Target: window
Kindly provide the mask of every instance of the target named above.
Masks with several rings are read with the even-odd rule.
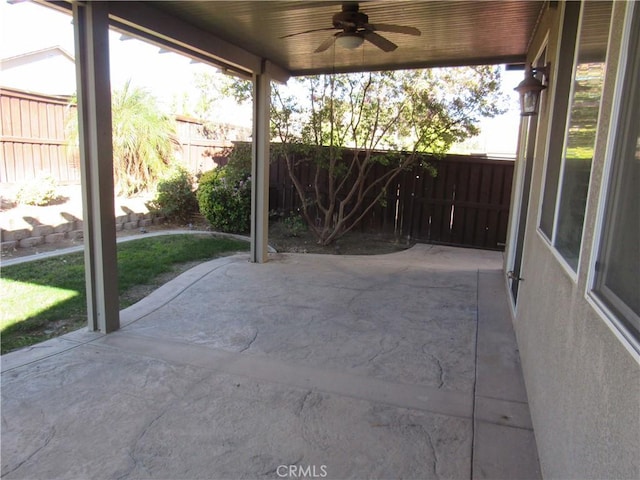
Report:
[[[554,81],[555,85],[555,90],[553,98],[551,129],[549,133],[549,142],[545,175],[543,198],[540,217],[540,230],[550,239],[552,238],[557,194],[564,140],[564,127],[567,115],[571,88],[575,49],[580,11],[580,2],[566,2],[564,6],[562,33],[558,55],[559,60]]]
[[[603,87],[606,67],[606,55],[612,6],[611,2],[583,2],[571,86],[564,140],[559,169],[557,164],[550,161],[547,167],[547,183],[543,198],[543,206],[541,214],[541,228],[551,239],[552,244],[570,267],[576,272],[580,253],[586,203]],[[559,177],[556,181],[555,173],[559,170]],[[553,222],[549,221],[551,211]],[[549,210],[552,202],[554,208]],[[547,231],[553,225],[551,232]]]
[[[640,183],[640,94],[640,82],[638,74],[640,70],[640,6],[635,4],[629,46],[629,55],[625,66],[624,83],[620,103],[620,112],[617,122],[617,129],[612,150],[611,167],[605,198],[602,235],[597,256],[594,291],[597,297],[611,310],[627,332],[638,340],[640,336],[640,198],[637,193]]]

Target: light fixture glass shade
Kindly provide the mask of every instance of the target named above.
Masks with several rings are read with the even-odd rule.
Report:
[[[538,113],[541,91],[547,88],[542,82],[535,77],[536,70],[532,68],[527,67],[525,71],[525,78],[515,89],[520,95],[521,116],[530,116],[535,115]]]
[[[528,91],[521,93],[521,116],[530,116],[534,115],[538,113],[540,96],[540,91]]]
[[[336,38],[336,43],[339,47],[352,50],[352,49],[356,49],[362,45],[365,39],[360,35],[356,33],[343,33]]]

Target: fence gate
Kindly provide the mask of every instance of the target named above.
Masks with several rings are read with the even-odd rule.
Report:
[[[406,173],[399,185],[398,212],[402,234],[419,242],[497,250],[503,250],[506,238],[514,163],[511,161],[486,159],[481,157],[449,156],[444,159],[429,161],[437,170],[437,176],[433,177],[420,167]]]

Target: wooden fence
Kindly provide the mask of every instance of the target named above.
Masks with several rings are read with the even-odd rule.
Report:
[[[430,160],[438,172],[435,178],[416,170],[405,176],[404,183],[399,190],[398,199],[402,234],[418,241],[441,244],[499,250],[503,250],[506,240],[514,163],[510,161],[458,156],[449,156],[441,160],[434,159]]]
[[[207,171],[226,163],[234,141],[249,141],[251,134],[251,129],[225,124],[217,124],[213,126],[206,126],[199,120],[184,116],[176,116],[177,132],[178,139],[181,144],[181,153],[179,157],[184,166],[191,172],[195,174]]]
[[[80,183],[80,163],[77,149],[68,147],[65,126],[69,117],[76,115],[75,105],[70,105],[70,97],[66,97],[35,94],[3,87],[0,91],[0,114],[2,119],[0,135],[0,183],[18,183],[30,180],[42,173],[49,174],[60,183]],[[249,139],[252,132],[248,129],[222,124],[207,129],[200,121],[188,117],[176,116],[177,134],[181,147],[178,157],[187,169],[193,173],[206,171],[225,161],[234,140],[245,141]]]
[[[69,97],[58,97],[33,94],[7,88],[3,88],[0,97],[0,113],[2,121],[0,134],[1,138],[0,159],[0,183],[14,183],[26,181],[34,178],[41,173],[48,173],[61,183],[76,183],[80,182],[79,161],[78,153],[67,148],[65,132],[65,117],[70,114]]]
[[[448,155],[443,158],[424,156],[423,161],[435,167],[437,174],[434,178],[424,169],[418,166],[399,175],[387,192],[386,198],[372,209],[359,224],[358,228],[362,231],[382,232],[398,235],[421,242],[499,250],[503,250],[506,239],[514,161],[490,159],[483,156]],[[283,212],[296,212],[302,204],[287,171],[286,164],[282,158],[274,158],[270,167],[270,209]],[[315,168],[309,162],[301,162],[296,165],[296,174],[310,197],[314,194],[314,180]],[[366,181],[370,181],[385,172],[387,167],[377,164]]]
[[[514,162],[477,157],[449,155],[441,159],[425,156],[423,160],[433,165],[438,173],[435,178],[419,167],[403,172],[388,190],[386,198],[369,211],[358,226],[361,230],[391,233],[425,242],[503,250],[506,234]],[[75,115],[75,107],[69,106],[69,98],[39,95],[6,88],[0,92],[1,126],[0,167],[0,183],[19,183],[33,178],[42,172],[48,173],[61,183],[80,183],[78,151],[68,149],[65,134],[65,120],[68,115]],[[215,132],[207,131],[199,121],[185,117],[177,117],[179,139],[182,145],[182,162],[193,173],[209,170],[217,164],[224,164],[233,140],[246,140],[250,132],[219,125]],[[300,201],[288,174],[283,159],[274,159],[270,171],[270,209],[288,212],[295,211],[300,207]],[[310,194],[313,190],[313,177],[315,170],[311,164],[303,162],[297,166],[297,176]],[[386,171],[386,166],[376,164],[366,181],[370,181]]]

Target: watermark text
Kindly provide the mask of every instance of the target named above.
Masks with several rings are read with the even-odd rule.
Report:
[[[327,477],[327,469],[326,465],[322,465],[318,466],[314,465],[308,465],[304,466],[300,465],[279,465],[276,470],[276,474],[281,478],[323,478]]]

